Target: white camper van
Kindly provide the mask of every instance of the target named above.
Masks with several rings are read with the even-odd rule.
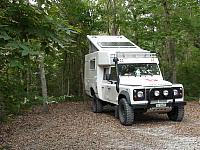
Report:
[[[98,113],[103,111],[103,106],[109,104],[115,106],[115,114],[123,125],[132,125],[134,122],[134,115],[147,112],[166,113],[171,121],[182,121],[184,114],[184,105],[186,104],[184,101],[184,92],[182,84],[173,84],[163,79],[159,66],[159,62],[156,54],[142,49],[123,36],[87,36],[87,37],[89,41],[89,53],[85,57],[85,88],[87,95],[93,97],[93,101],[92,106],[93,112]]]

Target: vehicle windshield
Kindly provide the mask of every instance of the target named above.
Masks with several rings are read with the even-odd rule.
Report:
[[[160,75],[160,73],[158,65],[155,63],[137,63],[133,64],[119,64],[119,75],[124,76],[135,76],[150,75]]]

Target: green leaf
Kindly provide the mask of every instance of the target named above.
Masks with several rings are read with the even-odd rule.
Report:
[[[23,50],[22,52],[22,56],[27,56],[29,53],[29,51]]]
[[[3,40],[8,40],[13,39],[4,31],[0,31],[0,38],[5,39]]]
[[[20,43],[19,46],[22,50],[22,56],[25,56],[29,54],[30,53],[30,49],[29,48],[26,44],[22,43]]]
[[[10,66],[15,68],[16,67],[22,69],[23,67],[22,63],[18,60],[14,59],[10,61]]]
[[[19,46],[18,41],[11,41],[5,46],[8,47],[15,49],[19,48]]]
[[[29,47],[26,45],[22,43],[20,43],[19,46],[21,48],[25,51],[30,51]]]
[[[31,55],[39,55],[41,53],[38,51],[33,51],[32,50]]]

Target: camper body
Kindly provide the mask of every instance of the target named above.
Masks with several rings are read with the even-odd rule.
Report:
[[[119,117],[120,121],[123,125],[130,125],[134,122],[134,118],[136,114],[148,112],[163,113],[167,113],[170,120],[177,121],[182,121],[184,114],[184,92],[182,84],[173,84],[163,79],[159,66],[159,61],[155,53],[151,53],[148,51],[142,49],[123,36],[87,36],[90,45],[89,52],[85,57],[85,90],[88,96],[93,97],[92,109],[93,107],[93,112],[102,112],[104,105],[109,104],[115,106],[115,113],[116,117]]]

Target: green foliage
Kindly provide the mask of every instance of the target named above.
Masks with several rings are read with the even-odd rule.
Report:
[[[69,41],[69,35],[72,31],[68,29],[68,22],[62,18],[58,18],[55,16],[58,11],[57,7],[50,7],[50,1],[43,7],[39,5],[32,5],[24,1],[3,1],[2,6],[0,3],[0,11],[1,9],[0,18],[0,51],[1,60],[0,58],[1,70],[0,75],[1,77],[0,81],[1,87],[0,89],[6,101],[5,104],[5,109],[7,114],[12,113],[19,113],[22,108],[26,99],[30,99],[33,100],[34,95],[40,95],[40,92],[38,76],[38,65],[37,58],[40,53],[46,53],[48,56],[55,52],[56,49],[64,49]]]
[[[200,54],[198,49],[193,49],[193,51],[191,57],[192,61],[185,61],[181,64],[178,67],[178,72],[179,72],[178,76],[178,80],[184,85],[185,91],[185,95],[190,98],[194,99],[198,99],[200,96],[200,87],[199,89],[200,81],[200,67],[199,62],[200,58]]]

